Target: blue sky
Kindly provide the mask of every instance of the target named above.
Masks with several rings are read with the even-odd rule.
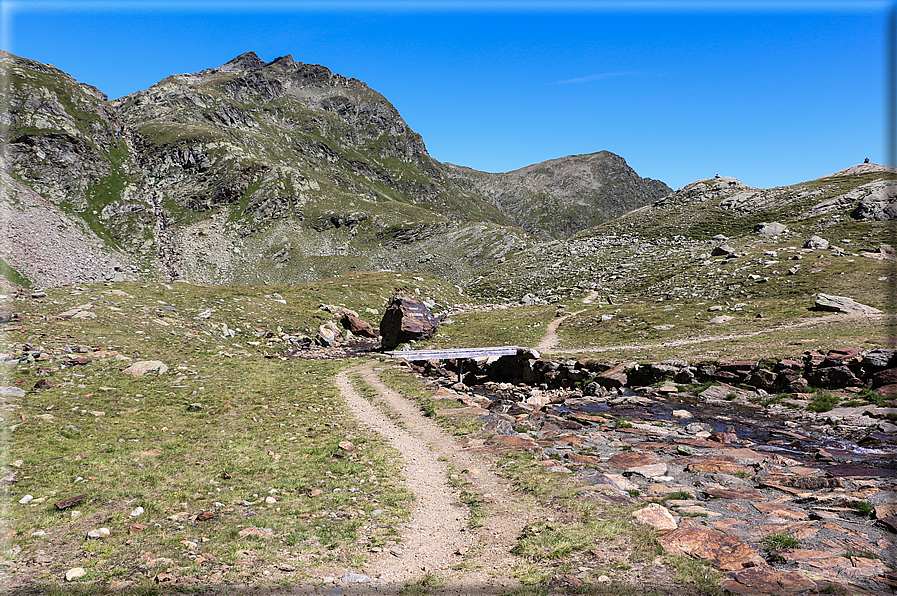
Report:
[[[322,64],[337,73],[363,80],[393,103],[410,126],[422,136],[433,158],[491,172],[507,171],[552,158],[607,150],[622,156],[642,176],[663,180],[674,189],[715,174],[734,176],[752,186],[771,187],[809,180],[862,162],[889,163],[889,154],[888,49],[891,2],[749,1],[712,2],[667,0],[622,2],[396,1],[262,2],[190,1],[30,1],[2,3],[2,47],[16,54],[53,65],[115,98],[147,87],[169,75],[214,67],[252,49],[266,62],[288,53],[299,62]]]

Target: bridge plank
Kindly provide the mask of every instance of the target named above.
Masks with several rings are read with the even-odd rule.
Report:
[[[498,347],[470,348],[435,349],[429,350],[387,351],[384,353],[392,357],[410,361],[431,360],[454,359],[473,359],[507,355],[515,355],[525,350],[525,348],[514,346],[502,346]]]

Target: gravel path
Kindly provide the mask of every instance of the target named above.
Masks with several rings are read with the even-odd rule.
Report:
[[[361,572],[372,579],[365,587],[358,586],[359,593],[397,593],[406,583],[429,573],[450,579],[443,587],[431,589],[431,593],[449,595],[494,593],[518,584],[510,578],[513,566],[522,562],[509,552],[524,525],[530,521],[549,515],[520,494],[511,494],[512,488],[508,482],[489,471],[488,464],[475,454],[467,452],[432,420],[423,416],[418,406],[382,383],[376,371],[382,364],[367,362],[337,375],[336,382],[348,405],[357,418],[388,439],[401,454],[405,465],[403,476],[407,487],[416,497],[409,523],[402,528],[402,542],[397,548],[374,555]],[[469,489],[482,495],[487,515],[481,527],[471,529],[468,508],[459,502],[459,494],[446,482],[450,465],[472,482]],[[366,383],[377,390],[385,405],[397,414],[404,428],[400,428],[377,407],[359,395],[352,387],[349,377],[352,373],[359,373]],[[466,566],[464,572],[451,569],[463,561]],[[350,586],[344,586],[348,595]]]

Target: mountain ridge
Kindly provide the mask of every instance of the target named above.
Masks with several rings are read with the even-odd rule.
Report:
[[[4,157],[8,176],[4,207],[12,218],[24,212],[15,195],[32,191],[59,208],[65,229],[79,231],[84,254],[104,250],[111,258],[94,258],[88,267],[63,251],[58,260],[71,259],[71,274],[41,272],[25,258],[22,237],[4,239],[3,267],[44,286],[119,278],[181,279],[204,284],[301,283],[356,270],[408,270],[431,274],[487,294],[512,295],[555,287],[600,287],[606,279],[595,262],[582,264],[566,259],[586,244],[585,255],[604,244],[597,237],[637,233],[675,245],[679,236],[704,244],[715,226],[730,233],[748,234],[753,223],[778,217],[804,225],[830,226],[832,221],[887,221],[897,215],[892,172],[877,172],[875,164],[861,164],[814,181],[773,189],[752,189],[729,177],[699,180],[674,192],[661,182],[637,175],[620,156],[607,151],[556,158],[508,172],[489,173],[432,159],[421,136],[410,128],[389,100],[361,81],[283,56],[266,63],[249,51],[215,68],[167,77],[148,88],[114,100],[56,68],[4,52],[0,56],[7,84],[3,89]],[[32,227],[35,237],[54,231]],[[538,253],[551,260],[529,259]]]
[[[55,68],[4,52],[0,61],[9,81],[4,98],[8,137],[7,171],[77,219],[116,252],[129,256],[135,275],[192,279],[203,283],[303,281],[353,268],[423,267],[462,281],[476,267],[560,231],[519,216],[501,175],[460,170],[432,159],[420,135],[411,129],[387,99],[360,80],[333,73],[324,66],[296,62],[289,54],[266,63],[248,51],[219,66],[185,74],[172,74],[146,89],[113,100]],[[202,240],[212,229],[221,245],[214,263],[203,256]],[[605,218],[622,213],[633,204],[618,202],[601,210]],[[552,190],[553,209],[563,208],[568,196]],[[490,197],[478,187],[477,178],[490,179]],[[631,180],[641,180],[626,167],[622,173]],[[408,252],[416,242],[423,255]],[[269,254],[287,258],[270,263]],[[576,232],[567,224],[563,233]]]

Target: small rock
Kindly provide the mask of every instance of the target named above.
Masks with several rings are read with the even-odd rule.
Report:
[[[667,552],[673,555],[687,555],[706,560],[718,568],[728,571],[733,571],[765,564],[763,558],[739,537],[712,529],[690,528],[680,528],[657,538],[661,545]]]
[[[804,248],[824,250],[828,248],[830,244],[827,240],[820,237],[816,235],[812,235],[804,244]]]
[[[755,225],[755,232],[762,236],[767,237],[777,236],[783,233],[787,230],[786,226],[777,222],[773,222],[771,223],[763,223]]]
[[[187,409],[189,411],[201,411],[203,408],[202,404],[198,403],[190,403],[192,404],[188,404]]]
[[[678,525],[670,512],[663,506],[657,503],[653,503],[644,508],[634,511],[632,515],[641,522],[650,525],[659,530],[674,530],[678,528]]]
[[[27,494],[21,498],[18,502],[20,504],[27,504],[31,502],[34,498],[34,496],[29,494]]]
[[[68,570],[65,574],[65,580],[69,582],[73,581],[86,575],[86,570],[82,567],[76,567]]]
[[[153,372],[159,375],[165,374],[168,370],[168,366],[161,362],[162,361],[152,361],[139,361],[132,364],[123,370],[122,372],[138,377]]]
[[[341,577],[341,581],[347,584],[370,583],[372,579],[367,575],[350,572]]]
[[[54,504],[58,510],[63,510],[72,506],[78,503],[82,500],[88,495],[85,494],[70,497],[59,501]]]
[[[689,419],[693,418],[692,414],[686,410],[675,410],[672,412],[672,416],[677,418],[684,419]]]
[[[709,319],[709,323],[714,324],[719,324],[727,322],[733,319],[734,317],[727,315],[720,315]]]
[[[882,311],[860,303],[850,298],[839,296],[829,295],[818,292],[815,296],[815,307],[821,310],[846,313],[847,314],[880,314]]]
[[[626,474],[638,474],[647,478],[658,478],[666,475],[668,470],[667,464],[662,462],[641,466],[631,467],[626,470]]]
[[[134,518],[139,516],[145,512],[143,511],[145,511],[143,507],[136,507],[129,515],[129,517]]]
[[[87,533],[87,538],[92,539],[100,539],[105,538],[111,535],[111,532],[109,528],[103,527],[104,528],[93,529]]]

